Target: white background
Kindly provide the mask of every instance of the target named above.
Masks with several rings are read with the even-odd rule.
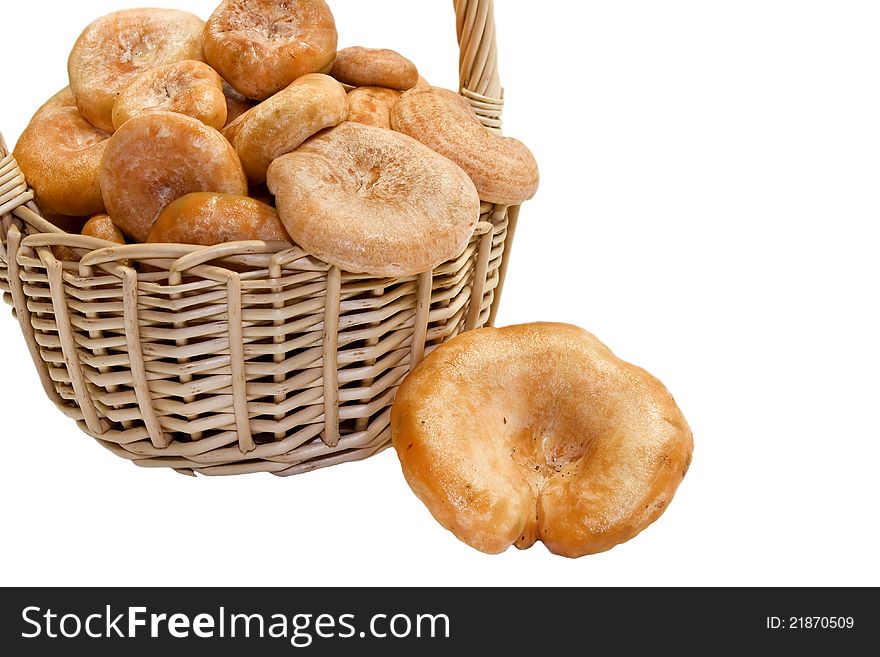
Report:
[[[880,275],[880,5],[871,1],[747,0],[732,2],[628,0],[542,3],[497,0],[502,77],[507,90],[506,132],[529,143],[542,167],[542,190],[523,210],[499,324],[551,319],[576,323],[594,332],[621,356],[651,370],[671,389],[693,428],[696,446],[692,468],[667,513],[637,538],[602,555],[572,561],[553,556],[542,547],[490,557],[471,550],[440,527],[407,488],[392,450],[372,460],[287,479],[263,475],[224,479],[194,478],[131,466],[93,443],[45,399],[16,324],[8,315],[0,320],[0,438],[2,442],[0,584],[122,585],[879,585],[878,534]],[[39,104],[66,84],[65,58],[80,29],[102,13],[140,3],[123,0],[2,3],[0,127],[11,145]],[[454,18],[449,0],[334,0],[341,44],[396,48],[419,64],[424,76],[437,85],[456,87]],[[210,15],[213,0],[156,2]]]

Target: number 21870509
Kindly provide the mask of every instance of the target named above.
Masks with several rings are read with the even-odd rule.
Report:
[[[786,617],[768,616],[766,619],[766,629],[852,629],[854,626],[854,617],[796,616]]]

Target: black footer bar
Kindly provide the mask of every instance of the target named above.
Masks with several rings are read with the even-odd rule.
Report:
[[[296,653],[337,655],[379,649],[385,654],[448,655],[450,650],[490,647],[493,653],[521,654],[532,650],[542,653],[579,645],[590,652],[604,645],[627,652],[652,646],[674,654],[704,653],[708,650],[762,647],[825,649],[865,648],[879,639],[876,589],[657,589],[565,589],[559,588],[455,589],[282,589],[92,589],[4,589],[0,615],[0,646],[5,654],[61,654],[62,650],[84,650],[90,655],[119,655],[139,646],[162,650],[161,657],[206,649],[218,654],[282,655]]]

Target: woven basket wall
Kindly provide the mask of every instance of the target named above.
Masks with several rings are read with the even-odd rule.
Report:
[[[483,204],[481,220],[468,247],[459,257],[415,278],[378,278],[341,271],[288,244],[238,242],[209,247],[158,244],[121,246],[61,231],[41,217],[23,175],[0,139],[0,287],[14,311],[46,393],[57,406],[103,446],[141,466],[173,468],[184,474],[226,475],[259,472],[290,475],[373,455],[388,446],[390,405],[401,379],[435,347],[461,332],[494,322],[519,209]],[[493,0],[454,0],[460,47],[461,90],[489,129],[499,130],[503,95],[497,72]],[[61,262],[53,256],[53,246],[79,249],[81,262]]]

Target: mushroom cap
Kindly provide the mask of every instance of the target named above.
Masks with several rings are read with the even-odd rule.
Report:
[[[275,160],[269,168],[268,187],[275,196],[279,215],[293,240],[312,255],[350,272],[382,276],[406,276],[426,271],[460,254],[467,244],[479,219],[480,202],[473,184],[464,172],[453,163],[410,138],[394,132],[351,122],[346,122],[309,140],[295,152]]]
[[[224,0],[209,19],[204,29],[204,49],[206,60],[236,89],[249,98],[261,101],[282,90],[299,77],[307,74],[329,71],[335,58],[338,38],[333,15],[324,0]]]
[[[401,96],[401,92],[391,89],[380,87],[358,87],[348,93],[348,113],[346,120],[391,130],[390,116],[392,108]]]
[[[146,242],[150,229],[162,210],[173,201],[191,192],[206,191],[246,195],[248,190],[246,177],[236,152],[222,134],[191,117],[171,112],[154,112],[136,116],[125,123],[109,140],[100,168],[100,186],[108,212],[125,234],[138,242]]]
[[[413,137],[437,152],[457,163],[473,179],[482,200],[502,205],[517,205],[533,197],[537,190],[539,182],[538,166],[530,150],[520,141],[492,133],[482,125],[473,109],[464,98],[448,90],[436,88],[427,89],[419,87],[404,93],[392,110],[391,121],[393,129]]]
[[[420,77],[416,65],[396,51],[385,49],[372,49],[356,46],[343,49],[338,52],[330,74],[341,82],[357,87],[373,86],[405,91],[414,87],[418,84]]]
[[[21,136],[14,150],[14,155],[29,185],[34,189],[37,203],[44,213],[81,217],[105,211],[99,181],[99,171],[102,158],[108,143],[109,134],[96,128],[79,114],[73,94],[68,87],[54,96],[37,111]]]
[[[273,160],[298,148],[305,140],[324,129],[336,126],[347,118],[347,99],[345,90],[339,82],[325,74],[309,74],[298,79],[286,88],[243,114],[225,128],[223,133],[236,149],[251,183],[257,185],[265,182],[267,169]]]
[[[126,244],[124,236],[120,230],[113,222],[110,216],[105,213],[101,213],[93,216],[86,222],[82,229],[81,235],[93,237],[120,244]]]
[[[70,84],[82,116],[95,126],[107,132],[113,132],[112,112],[117,95],[140,73],[155,66],[182,60],[203,60],[202,37],[205,22],[191,13],[170,9],[130,9],[116,12],[103,16],[87,26],[74,45],[68,61]]]
[[[206,192],[195,192],[177,199],[165,208],[151,228],[147,241],[151,243],[171,243],[194,244],[208,246],[235,241],[260,240],[268,242],[289,242],[289,238],[274,208],[250,197],[237,195]]]
[[[223,82],[219,75],[205,63],[194,60],[182,60],[177,62],[148,69],[136,77],[119,95],[114,105],[112,117],[113,125],[117,129],[133,116],[152,111],[171,111],[193,117],[218,130],[223,128],[227,121],[227,100],[223,90]]]
[[[391,421],[392,439],[408,483],[437,520],[464,542],[486,553],[500,553],[512,545],[526,549],[539,539],[554,553],[572,557],[604,551],[637,535],[664,512],[689,467],[693,446],[692,433],[670,394],[658,380],[640,368],[622,361],[590,333],[571,325],[540,323],[466,332],[434,350],[404,381],[393,404]]]

